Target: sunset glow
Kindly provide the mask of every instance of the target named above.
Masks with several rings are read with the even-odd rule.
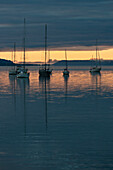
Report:
[[[95,51],[67,51],[67,56],[68,60],[88,60],[92,58],[92,55],[94,59],[95,57]],[[26,62],[44,62],[45,57],[43,56],[45,55],[44,51],[27,51],[26,54]],[[65,52],[63,51],[50,51],[50,59],[55,60],[55,59],[58,60],[65,60]],[[103,50],[99,52],[100,54],[100,58],[104,59],[105,60],[113,60],[113,49],[109,49],[107,50]],[[12,54],[13,56],[12,52],[0,52],[0,58],[3,59],[12,60]],[[23,52],[17,51],[16,54],[16,60],[17,64],[18,62],[22,62],[23,58]]]

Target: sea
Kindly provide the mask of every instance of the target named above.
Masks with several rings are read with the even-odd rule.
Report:
[[[38,66],[28,67],[30,74],[29,79],[21,78],[20,79],[15,76],[9,76],[9,71],[11,67],[1,66],[0,69],[0,170],[77,170],[112,170],[113,168],[113,66],[103,67],[100,74],[91,74],[89,71],[89,67],[85,66],[69,66],[70,75],[66,77],[63,76],[63,67],[59,66],[52,66],[53,72],[50,78],[40,78],[38,72],[39,68]]]

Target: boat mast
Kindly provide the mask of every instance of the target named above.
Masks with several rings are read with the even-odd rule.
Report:
[[[45,71],[46,69],[46,62],[47,50],[47,24],[45,24]]]
[[[66,67],[66,71],[68,69],[67,62],[67,57],[66,48],[65,50],[65,55]]]
[[[50,67],[50,50],[48,50],[48,70]]]
[[[25,28],[26,21],[24,17],[24,36],[23,40],[24,46],[24,60],[23,64],[24,66],[23,66],[25,70],[25,42],[26,31],[25,33],[26,29],[25,31],[26,27]]]
[[[93,56],[92,54],[92,60],[91,65],[93,68]]]
[[[100,54],[98,50],[99,60],[99,65],[101,68],[101,63]]]
[[[16,43],[14,43],[14,62],[13,60],[14,64],[14,71],[15,69],[15,55],[16,47]]]
[[[97,66],[97,38],[96,40],[96,68]]]

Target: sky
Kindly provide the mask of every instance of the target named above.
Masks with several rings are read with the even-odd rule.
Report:
[[[94,56],[95,47],[96,43],[96,39],[98,39],[98,47],[102,54],[102,58],[107,59],[112,59],[112,54],[111,54],[113,46],[113,1],[109,0],[55,0],[4,0],[0,1],[0,58],[10,59],[12,54],[13,47],[14,42],[16,42],[16,50],[19,51],[23,50],[24,21],[24,18],[26,18],[26,51],[29,51],[26,57],[28,61],[40,61],[44,59],[44,38],[45,24],[47,24],[47,42],[48,48],[51,52],[51,58],[61,60],[59,59],[64,59],[64,50],[66,49],[68,52],[68,59],[90,59],[93,54]],[[20,61],[22,57],[20,52],[17,52],[17,61]]]

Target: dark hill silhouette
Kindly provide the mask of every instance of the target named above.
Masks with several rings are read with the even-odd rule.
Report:
[[[89,66],[94,63],[95,65],[95,61],[92,62],[91,60],[68,60],[68,66],[80,66],[78,65],[82,66],[80,65],[85,66]],[[101,63],[101,65],[104,65],[102,66],[107,65],[105,66],[109,65],[113,65],[113,60],[102,60]],[[60,60],[62,61],[59,61],[53,64],[55,66],[65,66],[65,60]]]
[[[11,66],[15,64],[12,62],[13,61],[3,59],[0,59],[0,66]]]
[[[68,60],[68,66],[90,66],[92,63],[92,61],[88,60]],[[3,59],[0,59],[0,66],[13,66],[14,64],[12,61]],[[101,63],[101,65],[110,66],[110,65],[113,66],[113,60],[102,60]],[[60,60],[62,61],[58,61],[55,63],[51,65],[58,66],[65,66],[65,60]],[[26,63],[26,66],[37,66],[41,65],[38,63],[34,64],[36,63],[31,64],[33,63]],[[15,64],[18,65],[23,65],[21,64]],[[94,60],[93,63],[95,63]]]

